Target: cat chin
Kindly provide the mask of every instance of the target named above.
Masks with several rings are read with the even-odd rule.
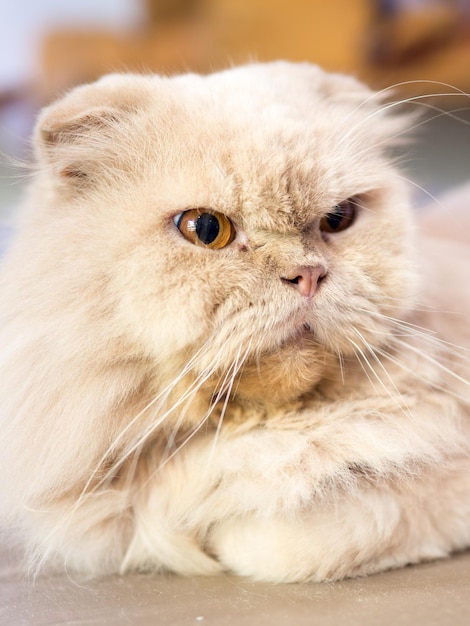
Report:
[[[314,389],[326,376],[330,377],[332,368],[336,361],[335,357],[318,344],[312,332],[302,326],[294,336],[269,352],[262,355],[256,360],[245,365],[242,371],[237,387],[237,397],[263,404],[280,405],[297,400]]]

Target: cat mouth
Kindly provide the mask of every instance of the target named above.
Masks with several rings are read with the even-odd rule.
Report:
[[[309,322],[303,322],[300,324],[298,324],[291,328],[284,338],[281,342],[279,347],[296,344],[300,347],[304,345],[305,341],[309,339],[312,340],[315,335],[314,326]]]

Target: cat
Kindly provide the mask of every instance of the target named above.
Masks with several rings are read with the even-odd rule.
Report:
[[[40,113],[34,136],[37,163],[16,236],[1,265],[0,342],[1,521],[6,540],[22,546],[31,572],[61,568],[84,578],[131,571],[169,571],[184,575],[230,573],[265,581],[288,582],[336,580],[441,557],[470,546],[470,332],[469,245],[423,232],[411,208],[409,185],[394,162],[393,151],[414,119],[353,78],[329,73],[308,63],[254,63],[208,75],[187,74],[173,77],[115,74],[76,88]],[[464,217],[451,228],[463,230]]]

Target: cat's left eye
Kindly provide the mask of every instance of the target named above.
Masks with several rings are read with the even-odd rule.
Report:
[[[190,209],[179,214],[174,217],[174,223],[185,238],[193,244],[204,247],[214,249],[221,249],[229,245],[234,239],[236,235],[235,227],[229,218],[223,214],[209,209],[198,208],[196,209]]]
[[[320,231],[327,233],[336,233],[345,230],[351,226],[355,220],[358,210],[357,202],[355,198],[349,198],[349,199],[335,206],[333,210],[324,216],[320,221]]]

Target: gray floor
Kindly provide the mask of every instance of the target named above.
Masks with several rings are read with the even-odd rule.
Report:
[[[0,626],[41,626],[66,624],[70,626],[238,626],[406,626],[468,626],[470,622],[470,553],[456,555],[452,558],[386,572],[372,576],[333,583],[282,585],[252,582],[231,576],[183,578],[171,575],[132,575],[113,577],[87,583],[79,583],[66,576],[39,578],[34,586],[9,567],[0,550]]]

